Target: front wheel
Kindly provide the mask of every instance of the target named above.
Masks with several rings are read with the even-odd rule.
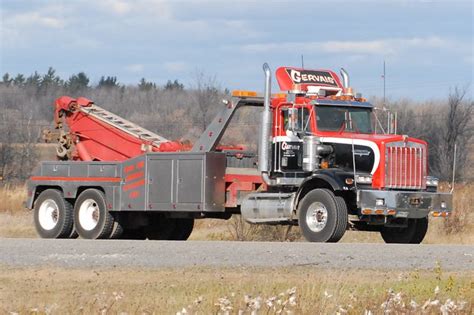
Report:
[[[307,194],[301,201],[298,208],[299,225],[303,235],[307,241],[314,242],[337,242],[342,238],[347,226],[347,208],[343,199],[335,196],[333,192],[327,189],[315,189]]]
[[[427,232],[428,228],[428,217],[418,219],[408,219],[407,226],[402,228],[396,227],[383,227],[380,233],[385,243],[390,243],[413,244],[418,244],[422,242]]]
[[[95,189],[87,189],[80,194],[75,203],[74,212],[75,227],[77,232],[81,238],[90,239],[100,239],[109,238],[112,233],[114,224],[114,217],[107,211],[105,197],[104,193],[102,191]]]

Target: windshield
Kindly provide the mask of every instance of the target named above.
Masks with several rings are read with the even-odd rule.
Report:
[[[317,129],[321,131],[336,131],[343,130],[347,132],[368,133],[373,133],[371,119],[371,108],[365,108],[330,106],[316,106]]]

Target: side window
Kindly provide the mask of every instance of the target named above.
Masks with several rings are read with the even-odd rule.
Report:
[[[289,131],[287,130],[298,132],[304,132],[310,130],[309,121],[310,123],[310,111],[306,108],[286,108],[282,109],[284,125],[284,130]]]

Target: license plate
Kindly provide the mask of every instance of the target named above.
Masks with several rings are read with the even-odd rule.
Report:
[[[416,206],[420,205],[421,203],[421,198],[417,197],[413,197],[409,199],[411,200],[409,201],[411,205]]]

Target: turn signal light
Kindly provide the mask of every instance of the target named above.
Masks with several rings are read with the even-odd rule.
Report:
[[[320,167],[323,169],[328,169],[329,167],[329,163],[327,161],[323,161],[320,163]]]
[[[233,92],[232,90],[232,96],[237,97],[255,97],[257,96],[257,92],[253,91],[238,90],[234,90]]]
[[[375,214],[379,215],[383,215],[384,214],[384,210],[378,209],[376,211],[375,209]]]
[[[372,214],[372,209],[364,209],[360,212],[364,215],[368,215]]]
[[[389,215],[395,215],[396,214],[396,210],[395,210],[391,209],[393,210],[388,210],[387,213]]]

